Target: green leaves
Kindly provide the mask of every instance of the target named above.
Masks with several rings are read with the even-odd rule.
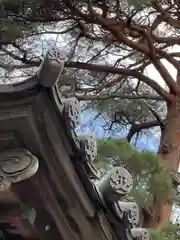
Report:
[[[171,224],[170,222],[170,224],[166,226],[163,228],[157,230],[153,230],[151,231],[152,237],[153,240],[180,240],[180,230],[179,232],[180,227],[178,225],[174,224]]]
[[[149,7],[151,3],[151,0],[127,0],[129,4],[129,5],[133,6],[136,10],[138,10],[142,9],[146,7]]]
[[[123,140],[118,140],[115,139],[111,140],[100,140],[98,143],[98,156],[95,161],[96,167],[100,169],[102,168],[106,170],[114,166],[124,166],[130,171],[133,176],[135,186],[131,194],[131,195],[137,202],[140,206],[151,205],[154,201],[158,202],[162,202],[168,200],[173,200],[175,196],[175,193],[173,189],[170,173],[164,166],[163,161],[160,156],[152,152],[148,151],[140,151],[136,149],[134,145],[130,145],[127,141]]]

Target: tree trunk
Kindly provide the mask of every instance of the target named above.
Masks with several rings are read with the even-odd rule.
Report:
[[[162,156],[168,169],[176,170],[177,171],[179,166],[180,150],[180,98],[176,98],[176,100],[172,104],[168,106],[167,111],[167,124],[166,124],[164,132],[161,137],[158,153]],[[171,215],[172,209],[172,203],[170,202],[166,202],[162,204],[156,204],[152,207],[151,212],[151,216],[147,217],[145,223],[146,227],[151,228],[158,228],[164,226],[169,220]]]

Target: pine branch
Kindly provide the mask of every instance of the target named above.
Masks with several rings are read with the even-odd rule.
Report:
[[[145,129],[148,129],[154,127],[160,126],[160,122],[157,120],[152,120],[154,121],[145,122],[138,124],[134,124],[132,125],[126,138],[128,142],[130,142],[133,136],[136,134],[141,133],[139,132]]]
[[[75,94],[75,95],[78,99],[79,100],[81,101],[88,100],[86,101],[90,100],[94,101],[97,100],[104,100],[116,98],[125,99],[136,99],[143,100],[141,99],[148,100],[163,101],[165,100],[160,97],[161,96],[156,96],[144,94],[140,95],[128,95],[116,94],[96,95],[89,95]]]
[[[171,102],[172,100],[171,95],[162,88],[157,82],[150,78],[135,70],[131,70],[123,68],[119,68],[108,66],[101,65],[95,64],[90,64],[79,62],[66,62],[64,67],[71,68],[83,69],[95,72],[103,72],[107,73],[118,74],[126,76],[131,76],[135,78],[140,80],[145,83],[156,91],[164,100],[169,101]]]

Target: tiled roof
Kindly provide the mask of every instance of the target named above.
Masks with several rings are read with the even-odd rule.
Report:
[[[93,180],[97,178],[97,171],[93,165],[93,160],[96,156],[97,152],[95,141],[91,136],[77,136],[75,128],[78,123],[79,104],[75,97],[68,99],[62,96],[58,89],[56,84],[61,74],[63,67],[63,58],[58,50],[54,48],[48,52],[36,76],[22,83],[0,86],[0,191],[0,224],[0,228],[6,237],[10,235],[17,237],[18,233],[26,239],[31,239],[76,240],[100,240],[109,239],[125,240],[140,239],[144,240],[148,239],[148,230],[141,228],[140,210],[136,203],[123,202],[122,197],[130,192],[134,184],[132,178],[128,171],[121,167],[115,168],[103,179],[96,185]],[[17,230],[9,230],[10,226],[14,226]]]

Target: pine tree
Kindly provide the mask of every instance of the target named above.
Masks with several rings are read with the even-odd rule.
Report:
[[[139,3],[134,7],[131,2],[126,1],[66,0],[59,0],[47,1],[43,0],[35,1],[30,0],[12,1],[2,0],[1,13],[9,13],[1,16],[2,23],[1,38],[9,41],[0,41],[1,49],[0,58],[1,76],[3,81],[10,80],[9,76],[14,78],[14,74],[23,77],[32,76],[41,62],[45,46],[51,45],[44,36],[48,33],[52,35],[61,34],[61,40],[55,39],[56,45],[67,51],[67,60],[65,64],[65,70],[61,80],[66,82],[67,77],[71,90],[66,95],[78,97],[80,101],[86,101],[85,106],[94,109],[107,120],[106,128],[111,129],[116,128],[116,133],[119,129],[119,125],[130,130],[127,138],[130,142],[132,137],[150,128],[158,126],[162,133],[158,152],[161,156],[167,169],[171,171],[177,171],[179,163],[180,147],[179,127],[180,117],[179,105],[180,91],[179,59],[180,55],[178,47],[180,35],[179,1],[159,0],[144,1],[143,8],[139,8]],[[149,226],[160,227],[171,217],[172,204],[168,201],[160,206],[157,201],[151,207],[158,217],[156,221],[152,220]],[[21,31],[17,30],[12,22],[22,25]],[[147,71],[153,67],[156,71],[156,76]],[[170,66],[176,74],[169,72]],[[160,82],[161,78],[164,82],[164,87]],[[25,23],[28,28],[24,30]],[[14,31],[8,31],[12,27]]]
[[[119,166],[124,166],[132,174],[134,181],[134,186],[133,190],[125,199],[136,201],[141,209],[145,210],[156,202],[156,204],[161,204],[165,202],[174,202],[179,203],[179,198],[177,201],[177,193],[174,189],[173,185],[170,171],[165,167],[163,159],[158,155],[150,151],[145,150],[141,151],[137,149],[134,145],[130,144],[125,140],[109,139],[105,140],[99,140],[98,145],[98,155],[94,163],[99,170],[102,174],[102,175],[109,171],[112,167]],[[152,236],[152,240],[159,240],[163,239],[172,240],[176,240],[180,239],[180,235],[178,221],[175,225],[168,221],[164,227],[151,231]],[[143,225],[146,226],[147,220],[145,217]]]

